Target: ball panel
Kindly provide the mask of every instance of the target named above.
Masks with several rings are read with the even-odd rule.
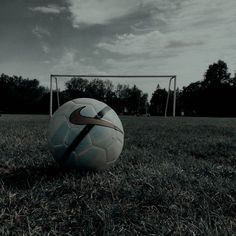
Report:
[[[76,157],[77,159],[77,154],[74,152],[72,152],[67,159],[64,164],[67,166],[72,167],[78,168],[76,167],[78,167],[77,164]]]
[[[88,117],[92,117],[92,118],[96,116],[97,114],[97,113],[92,105],[85,105],[85,107],[81,110],[80,114],[83,116]]]
[[[115,134],[116,132],[116,137],[117,141],[119,141],[122,145],[123,147],[124,139],[124,134],[120,133],[122,132],[116,131]]]
[[[123,126],[118,116],[112,108],[111,110],[106,113],[103,117],[103,119],[107,120],[111,122],[115,125],[120,129],[123,131]]]
[[[92,141],[93,144],[99,147],[103,147],[105,148],[110,145],[113,141],[114,133],[114,129],[108,127],[98,126],[94,126],[92,130],[91,129],[90,134]]]
[[[76,125],[74,126],[69,128],[65,138],[65,143],[68,145],[70,145],[75,139],[83,129],[86,126],[80,125]]]
[[[90,98],[77,98],[79,99],[75,99],[72,101],[76,104],[87,105],[92,105],[97,113],[101,110],[106,106],[107,106],[106,104],[94,99]]]
[[[105,120],[109,121],[113,123],[115,122],[113,122],[114,120],[114,112],[112,109],[107,112],[105,114],[102,119]]]
[[[76,98],[78,99],[73,99],[72,102],[76,104],[82,104],[85,105],[83,104],[90,105],[90,101],[89,103],[90,98]]]
[[[107,163],[109,164],[117,160],[122,150],[123,145],[119,142],[118,141],[114,141],[106,150],[107,154]]]
[[[114,114],[114,118],[113,123],[118,127],[124,132],[123,126],[121,121],[117,114],[114,112],[113,116]]]
[[[52,132],[49,136],[51,144],[56,145],[65,144],[65,139],[68,129],[69,129],[67,121],[64,120],[66,119],[55,119],[55,122],[52,124],[56,124],[55,125],[51,130]],[[57,120],[59,122],[56,122]]]
[[[106,107],[107,105],[104,103],[94,99],[90,99],[91,106],[92,104],[94,108],[96,112],[97,113],[98,113]]]
[[[57,115],[59,116],[54,116],[50,119],[49,124],[48,130],[47,133],[48,138],[51,139],[55,131],[65,122],[67,122],[64,115]]]
[[[79,155],[81,154],[79,153],[83,153],[85,152],[92,147],[92,142],[89,134],[87,134],[84,138],[78,145],[75,150],[76,154]]]
[[[81,168],[87,169],[98,170],[105,169],[107,165],[106,164],[106,151],[100,148],[92,146],[90,149],[85,152],[84,152],[76,157],[76,165]]]
[[[61,115],[66,115],[71,112],[69,111],[76,105],[71,101],[69,101],[65,103],[60,107],[53,113],[53,117],[55,117]]]
[[[60,162],[65,151],[67,147],[66,145],[58,145],[54,146],[54,152],[53,150],[54,159],[59,162]]]

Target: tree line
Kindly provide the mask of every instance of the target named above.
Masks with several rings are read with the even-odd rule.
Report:
[[[178,104],[179,110],[184,110],[186,115],[198,116],[231,117],[236,117],[236,73],[232,78],[228,70],[227,64],[224,61],[220,60],[219,61],[210,65],[204,75],[204,79],[203,80],[192,83],[188,86],[183,88],[180,92],[178,96]]]
[[[110,80],[104,80],[96,78],[90,80],[74,77],[65,83],[65,89],[59,93],[61,104],[74,98],[85,97],[94,98],[104,102],[111,106],[118,114],[123,114],[140,115],[144,114],[157,115],[163,115],[165,110],[166,101],[168,93],[166,89],[162,88],[158,85],[153,93],[149,103],[148,95],[135,85],[131,86],[123,84],[114,85]],[[185,87],[181,90],[177,89],[177,105],[176,109],[177,115],[200,116],[236,116],[236,77],[231,77],[227,65],[224,61],[221,60],[209,66],[202,80],[192,83]],[[9,76],[1,73],[0,80],[0,112],[5,113],[40,113],[49,114],[49,105],[50,93],[49,89],[41,85],[37,79],[26,79],[19,76]],[[168,111],[170,115],[172,110],[173,92],[171,92]],[[54,99],[53,107],[56,109],[56,99]],[[57,97],[54,91],[53,96]]]

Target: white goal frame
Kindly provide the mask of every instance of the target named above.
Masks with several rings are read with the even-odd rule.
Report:
[[[56,86],[57,102],[58,108],[60,107],[59,90],[58,85],[58,81],[57,79],[62,77],[69,78],[164,78],[169,79],[168,93],[166,101],[165,112],[164,116],[167,117],[167,112],[169,101],[170,94],[171,90],[171,85],[172,81],[174,81],[174,85],[173,104],[173,112],[172,116],[175,117],[176,113],[176,90],[177,76],[175,75],[88,75],[72,74],[74,75],[66,74],[51,74],[50,77],[50,105],[49,109],[50,109],[49,113],[50,117],[52,117],[53,111],[53,78],[55,81]]]

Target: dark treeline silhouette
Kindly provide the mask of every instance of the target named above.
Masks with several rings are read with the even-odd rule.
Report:
[[[119,84],[115,87],[110,80],[104,80],[95,78],[91,80],[75,77],[65,83],[65,89],[59,93],[61,104],[72,99],[82,97],[88,97],[97,99],[103,101],[109,105],[119,114],[139,114],[164,115],[168,90],[161,88],[158,84],[156,89],[153,93],[149,104],[148,99],[148,95],[135,85],[131,87],[128,85]],[[177,89],[177,105],[176,109],[177,115],[198,116],[236,116],[236,77],[230,77],[226,63],[220,60],[210,65],[205,74],[203,80],[192,83],[181,90]],[[19,76],[10,76],[3,74],[0,77],[0,113],[40,113],[49,114],[49,106],[50,92],[48,88],[42,87],[37,79],[26,79]],[[171,91],[168,109],[169,116],[172,111],[173,93]],[[56,96],[55,91],[53,95],[55,97],[53,107],[57,109]]]
[[[166,89],[162,89],[158,83],[156,90],[153,93],[151,98],[150,103],[149,111],[150,115],[156,115],[160,116],[164,115],[166,106],[166,102],[168,94],[168,92]],[[173,91],[170,91],[169,101],[167,109],[167,113],[168,115],[172,115],[173,107]],[[179,95],[179,90],[177,87],[176,93],[177,99]],[[177,105],[177,113],[179,113],[179,110]]]
[[[44,113],[44,107],[48,102],[47,96],[48,90],[42,86],[39,85],[39,81],[36,79],[25,79],[20,76],[13,76],[11,77],[5,74],[1,74],[0,79],[0,111],[6,113]]]
[[[222,116],[231,117],[236,116],[236,76],[230,78],[227,65],[224,61],[220,60],[216,63],[210,65],[205,74],[203,80],[192,83],[188,86],[183,88],[183,89],[179,94],[177,104],[178,102],[178,109],[184,111],[185,115],[198,116],[213,116],[224,117]]]
[[[148,95],[145,93],[135,85],[131,87],[127,85],[118,84],[115,88],[113,84],[110,80],[94,79],[89,81],[89,80],[81,78],[76,78],[76,77],[66,82],[66,89],[61,93],[61,97],[63,100],[63,102],[76,98],[83,97],[93,98],[97,99],[106,103],[114,109],[117,113],[136,114],[141,114],[145,113],[148,103]]]
[[[86,79],[75,77],[65,83],[65,90],[61,91],[59,94],[61,104],[75,98],[84,97],[94,98],[103,101],[112,107],[117,113],[136,114],[140,114],[145,113],[148,101],[148,95],[144,93],[135,84],[132,88],[128,85],[117,84],[116,89],[110,80],[94,79],[89,81]],[[49,114],[49,107],[50,93],[49,89],[39,85],[39,81],[35,79],[32,80],[23,78],[19,76],[9,76],[1,73],[0,80],[0,113],[26,113]],[[56,92],[53,93],[54,98],[54,102],[53,106],[54,110],[57,109]]]

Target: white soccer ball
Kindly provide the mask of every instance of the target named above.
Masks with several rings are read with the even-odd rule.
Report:
[[[48,136],[47,134],[49,148],[55,160],[63,165],[76,168],[83,170],[100,170],[105,169],[116,161],[121,153],[124,142],[124,130],[121,122],[114,110],[104,103],[91,98],[78,98],[70,101],[64,104],[55,112],[50,120],[48,130]]]

